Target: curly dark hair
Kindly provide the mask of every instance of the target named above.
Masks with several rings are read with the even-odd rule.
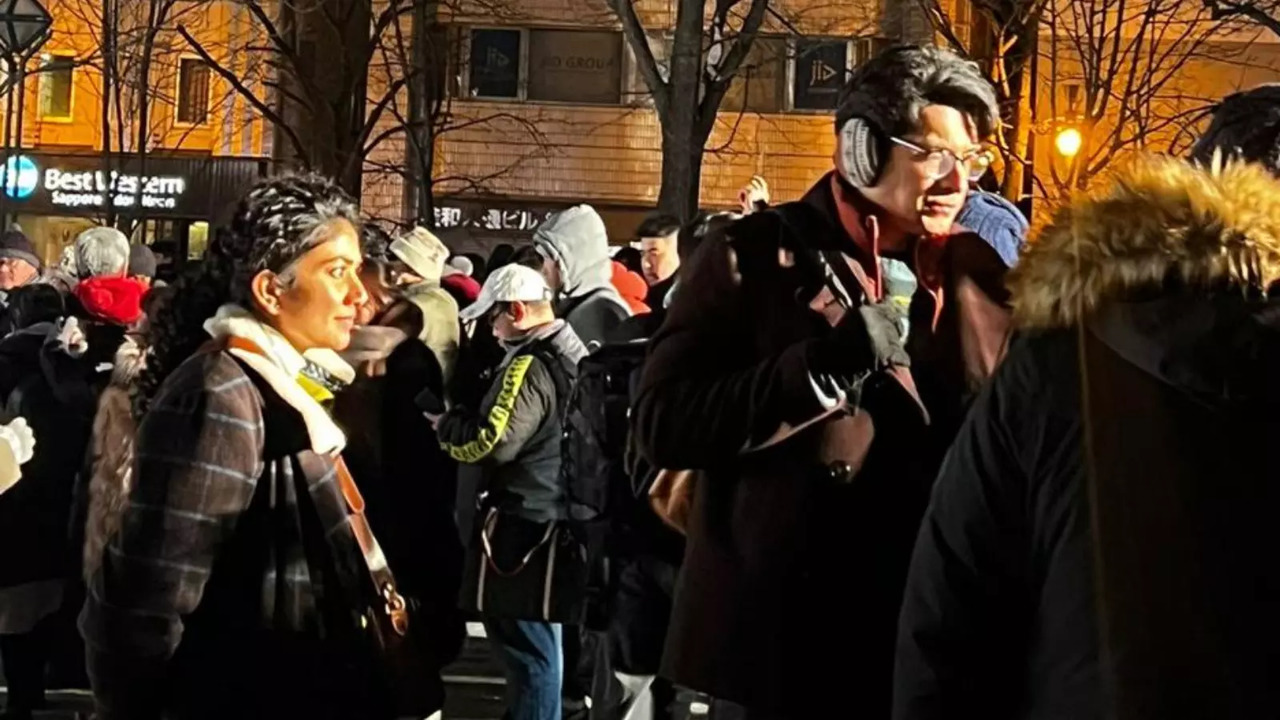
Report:
[[[202,325],[224,304],[232,301],[251,308],[251,280],[265,269],[285,276],[295,261],[321,241],[316,231],[329,222],[339,219],[349,220],[358,230],[362,225],[358,208],[348,194],[332,181],[314,173],[266,178],[250,189],[239,202],[228,228],[217,230],[202,264],[190,268],[174,283],[173,300],[163,305],[151,321],[151,343],[147,366],[140,379],[134,405],[137,414],[144,413],[165,378],[208,339]]]
[[[390,233],[375,222],[366,220],[361,230],[361,240],[362,254],[366,259],[387,262],[391,260],[390,249],[393,239]]]
[[[920,113],[927,105],[944,105],[960,110],[972,118],[980,136],[990,135],[998,127],[1000,115],[995,89],[976,64],[948,50],[934,46],[898,45],[887,49],[858,68],[843,91],[836,116],[836,133],[853,115],[866,117],[876,122],[884,133],[895,136],[908,135],[918,127]]]

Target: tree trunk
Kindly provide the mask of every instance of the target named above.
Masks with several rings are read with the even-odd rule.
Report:
[[[1021,199],[1026,181],[1026,175],[1029,169],[1025,163],[1028,157],[1033,120],[1032,116],[1031,75],[1030,66],[1024,65],[1013,79],[1013,96],[1011,100],[1013,107],[1006,136],[1013,159],[1006,171],[1002,191],[1005,198],[1015,203]]]
[[[436,50],[431,32],[433,19],[424,0],[419,0],[414,4],[412,16],[411,61],[405,72],[413,73],[408,84],[409,102],[409,127],[406,148],[409,171],[404,188],[406,215],[412,218],[420,225],[434,229],[434,213],[431,180],[431,147],[433,143],[433,109],[437,89],[435,79],[436,58],[439,54]]]
[[[108,175],[113,165],[112,158],[112,125],[111,121],[112,101],[115,83],[114,76],[117,70],[117,58],[116,41],[118,30],[117,20],[111,9],[117,0],[104,0],[101,13],[102,63],[101,129],[102,135],[102,172]],[[105,212],[105,221],[108,226],[115,226],[116,214],[113,203],[108,203]]]
[[[698,210],[703,145],[695,140],[691,122],[682,126],[665,127],[677,123],[665,123],[663,130],[661,184],[657,208],[662,212],[673,215],[684,221],[692,219]]]
[[[699,117],[703,68],[703,17],[704,3],[700,0],[681,0],[677,13],[676,26],[672,42],[667,105],[658,111],[662,129],[662,167],[659,209],[686,221],[693,218],[698,208],[702,155],[707,134]]]

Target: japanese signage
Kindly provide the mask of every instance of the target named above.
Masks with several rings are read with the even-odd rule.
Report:
[[[798,109],[827,110],[836,110],[839,97],[846,80],[849,45],[846,40],[802,40],[797,42],[793,92],[794,107]]]
[[[436,228],[441,230],[458,229],[476,229],[492,231],[500,231],[531,232],[556,211],[512,208],[497,208],[474,205],[464,206],[438,206],[434,208],[434,219]]]
[[[41,153],[25,153],[13,156],[0,165],[0,183],[9,211],[73,215],[103,213],[110,205],[118,211],[160,217],[209,218],[237,199],[261,173],[260,161],[250,159],[149,157],[143,166],[134,155],[114,159],[114,167],[106,168],[100,155],[48,155]]]
[[[610,104],[618,104],[621,99],[621,68],[622,38],[621,33],[550,30],[533,30],[530,34],[529,60],[530,64],[528,95],[530,99],[556,101]]]

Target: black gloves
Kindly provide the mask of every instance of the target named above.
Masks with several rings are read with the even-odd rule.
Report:
[[[903,334],[905,311],[890,300],[850,310],[826,337],[811,343],[808,356],[810,370],[816,374],[832,378],[845,385],[870,372],[882,369],[890,365],[909,366],[911,361],[904,347],[905,338]]]

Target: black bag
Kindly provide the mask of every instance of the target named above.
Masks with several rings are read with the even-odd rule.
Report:
[[[580,522],[608,519],[629,509],[638,498],[643,498],[648,489],[634,486],[629,468],[630,428],[630,409],[643,365],[647,346],[643,341],[606,344],[579,362],[577,378],[569,395],[564,414],[561,473],[568,498],[570,519]]]
[[[563,521],[537,522],[490,507],[482,510],[485,519],[478,525],[474,540],[468,547],[463,576],[461,604],[464,610],[506,619],[530,620],[577,625],[583,621],[587,566],[586,547],[571,523]]]

